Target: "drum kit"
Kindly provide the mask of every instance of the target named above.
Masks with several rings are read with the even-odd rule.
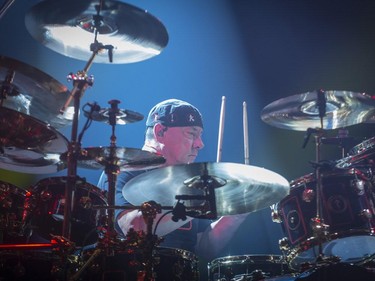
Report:
[[[215,259],[208,264],[209,281],[272,280],[276,281],[305,280],[311,281],[346,280],[375,280],[375,215],[374,148],[375,136],[351,147],[353,139],[347,135],[346,127],[363,123],[372,123],[375,112],[375,101],[371,95],[346,91],[331,91],[317,90],[287,97],[274,101],[262,109],[261,118],[265,123],[279,128],[305,132],[303,148],[307,145],[312,134],[315,138],[315,161],[311,161],[313,172],[291,181],[289,194],[275,204],[270,205],[272,221],[280,224],[285,237],[278,241],[282,255],[251,255],[229,256]],[[343,151],[343,158],[322,161],[321,150],[323,144],[335,145]],[[338,129],[340,134],[336,137],[327,137],[328,131]]]
[[[275,102],[264,108],[261,120],[277,127],[295,130],[306,130],[308,139],[311,134],[315,135],[317,146],[316,172],[289,183],[282,176],[263,168],[232,163],[200,163],[163,167],[165,159],[159,155],[137,149],[116,146],[115,126],[141,121],[144,115],[127,109],[119,109],[119,100],[109,100],[110,107],[104,109],[95,103],[87,103],[81,108],[87,121],[79,135],[78,128],[80,101],[86,89],[93,84],[93,77],[87,74],[93,63],[133,63],[148,59],[161,53],[168,43],[168,34],[162,23],[145,10],[118,1],[88,0],[78,1],[68,0],[62,5],[53,1],[44,1],[32,7],[25,17],[26,25],[33,38],[47,47],[65,56],[86,61],[84,70],[67,75],[73,86],[71,90],[40,70],[11,58],[0,56],[1,93],[0,98],[0,168],[21,173],[46,174],[67,170],[67,176],[45,178],[29,189],[23,189],[6,182],[0,182],[0,280],[7,280],[199,280],[196,257],[186,250],[158,247],[159,238],[152,234],[155,214],[163,209],[173,213],[175,220],[183,220],[186,215],[202,219],[215,219],[220,216],[248,213],[273,206],[273,219],[280,222],[287,237],[279,242],[284,256],[250,256],[226,257],[212,261],[209,266],[209,280],[261,280],[293,270],[299,272],[316,266],[320,260],[334,265],[339,259],[349,264],[353,259],[359,264],[371,259],[375,251],[374,230],[375,199],[372,178],[372,149],[375,141],[370,139],[354,147],[347,156],[328,168],[320,164],[319,146],[327,140],[323,136],[323,130],[341,128],[368,121],[373,115],[374,102],[370,96],[346,91],[318,91],[290,97]],[[147,222],[147,233],[128,232],[126,239],[117,236],[114,225],[114,209],[140,209]],[[112,130],[109,146],[81,148],[81,140],[92,121],[109,123]],[[152,169],[127,182],[122,193],[133,206],[115,206],[115,185],[119,171]],[[108,193],[104,192],[77,175],[77,167],[104,171],[108,178]],[[70,141],[64,137],[57,129],[72,125]],[[6,1],[0,11],[2,16],[14,1]],[[260,270],[266,263],[272,275],[266,275]],[[235,265],[242,271],[240,275],[233,274],[232,270]],[[260,264],[249,272],[248,264]],[[338,145],[346,140],[340,137]],[[295,278],[288,274],[285,278]]]
[[[174,220],[183,220],[186,215],[214,219],[220,216],[251,212],[267,207],[286,196],[289,191],[289,184],[284,178],[273,172],[253,166],[230,163],[201,163],[161,168],[166,160],[159,155],[137,149],[117,146],[115,130],[117,125],[129,124],[143,120],[143,115],[134,111],[119,108],[120,100],[109,100],[110,107],[102,109],[97,103],[86,103],[81,110],[87,119],[80,134],[78,128],[80,101],[86,89],[93,84],[94,79],[88,73],[93,63],[132,63],[144,60],[160,54],[168,42],[168,34],[162,23],[148,12],[122,2],[86,0],[60,3],[53,1],[43,1],[31,8],[25,16],[26,27],[34,39],[56,52],[80,60],[87,61],[83,71],[68,74],[68,80],[74,85],[71,90],[43,72],[16,59],[0,56],[1,101],[0,108],[0,169],[31,174],[48,174],[67,170],[67,175],[62,177],[48,177],[25,189],[6,182],[0,182],[0,280],[125,280],[198,280],[195,255],[184,250],[159,247],[159,239],[152,234],[155,213],[162,209],[174,213]],[[147,221],[148,233],[128,232],[126,239],[118,236],[114,227],[114,209],[140,209]],[[81,140],[92,121],[108,123],[111,127],[110,146],[81,148]],[[115,186],[118,172],[136,170],[153,169],[134,179],[125,186],[123,192],[133,207],[115,206]],[[108,189],[106,193],[77,175],[77,167],[104,171],[108,179]],[[57,129],[72,126],[70,140],[64,137]],[[14,1],[6,1],[1,10],[1,17]],[[169,268],[174,268],[172,276]]]

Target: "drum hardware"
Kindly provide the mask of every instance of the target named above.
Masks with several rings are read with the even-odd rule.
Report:
[[[79,280],[82,275],[95,261],[99,257],[104,253],[104,257],[108,257],[115,256],[116,253],[126,251],[132,252],[135,248],[142,253],[137,264],[138,278],[137,280],[151,281],[155,280],[155,276],[154,267],[157,262],[154,256],[154,250],[158,245],[163,240],[153,233],[153,225],[156,214],[161,213],[162,207],[154,201],[147,202],[144,202],[140,207],[130,206],[122,206],[117,208],[128,209],[135,209],[139,208],[147,225],[147,230],[145,234],[143,231],[137,232],[132,229],[130,229],[126,236],[125,240],[116,239],[115,231],[110,232],[110,227],[114,227],[108,223],[107,227],[104,231],[104,235],[102,239],[99,239],[97,247],[86,262],[69,278],[69,281]],[[111,208],[111,204],[107,209],[114,209],[118,207]],[[107,223],[110,219],[108,217]]]
[[[105,50],[109,50],[109,59],[111,60],[112,47],[108,45],[104,45],[97,40],[98,33],[100,28],[100,20],[95,20],[93,23],[94,42],[90,46],[91,56],[84,67],[83,71],[80,71],[76,74],[68,74],[68,80],[73,81],[73,90],[63,106],[60,110],[60,113],[63,114],[73,99],[74,109],[71,136],[71,140],[68,147],[67,158],[67,164],[68,172],[67,183],[65,189],[65,200],[64,213],[63,228],[62,232],[64,237],[70,238],[71,230],[70,220],[73,207],[72,205],[74,200],[74,187],[77,175],[77,156],[79,153],[81,146],[78,138],[77,142],[78,121],[78,117],[80,105],[80,99],[87,88],[93,85],[93,76],[88,76],[87,74],[96,56]],[[101,5],[96,8],[97,12],[96,16],[100,19]]]

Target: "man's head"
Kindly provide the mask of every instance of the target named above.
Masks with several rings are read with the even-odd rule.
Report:
[[[146,123],[146,136],[145,147],[151,147],[166,158],[166,165],[186,164],[193,162],[198,154],[198,152],[204,145],[201,137],[203,130],[203,122],[202,117],[198,109],[192,105],[184,101],[175,99],[170,99],[159,103],[152,108],[148,115]]]

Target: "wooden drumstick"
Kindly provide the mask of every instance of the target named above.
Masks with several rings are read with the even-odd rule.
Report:
[[[222,96],[221,110],[220,114],[219,131],[218,138],[217,157],[216,162],[220,162],[221,161],[222,149],[222,145],[224,129],[225,110],[225,100],[226,100],[225,96]]]
[[[250,164],[249,163],[249,153],[248,134],[248,127],[247,110],[247,106],[246,102],[243,102],[243,123],[244,141],[244,160],[246,165]]]

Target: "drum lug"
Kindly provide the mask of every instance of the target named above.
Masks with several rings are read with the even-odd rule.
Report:
[[[302,199],[303,201],[308,203],[312,202],[315,197],[315,191],[313,189],[309,188],[305,188],[302,194]]]
[[[271,206],[271,218],[273,222],[277,223],[281,223],[282,221],[280,213],[277,209],[277,204],[276,206],[275,204]]]
[[[354,179],[352,183],[355,189],[356,194],[360,196],[363,195],[364,195],[365,187],[365,181],[357,179],[355,181]]]
[[[367,220],[373,219],[372,218],[373,216],[370,210],[368,209],[363,209],[361,212],[361,216]]]
[[[290,250],[290,246],[289,239],[287,237],[283,237],[283,238],[279,240],[279,247],[281,251],[288,251]]]

